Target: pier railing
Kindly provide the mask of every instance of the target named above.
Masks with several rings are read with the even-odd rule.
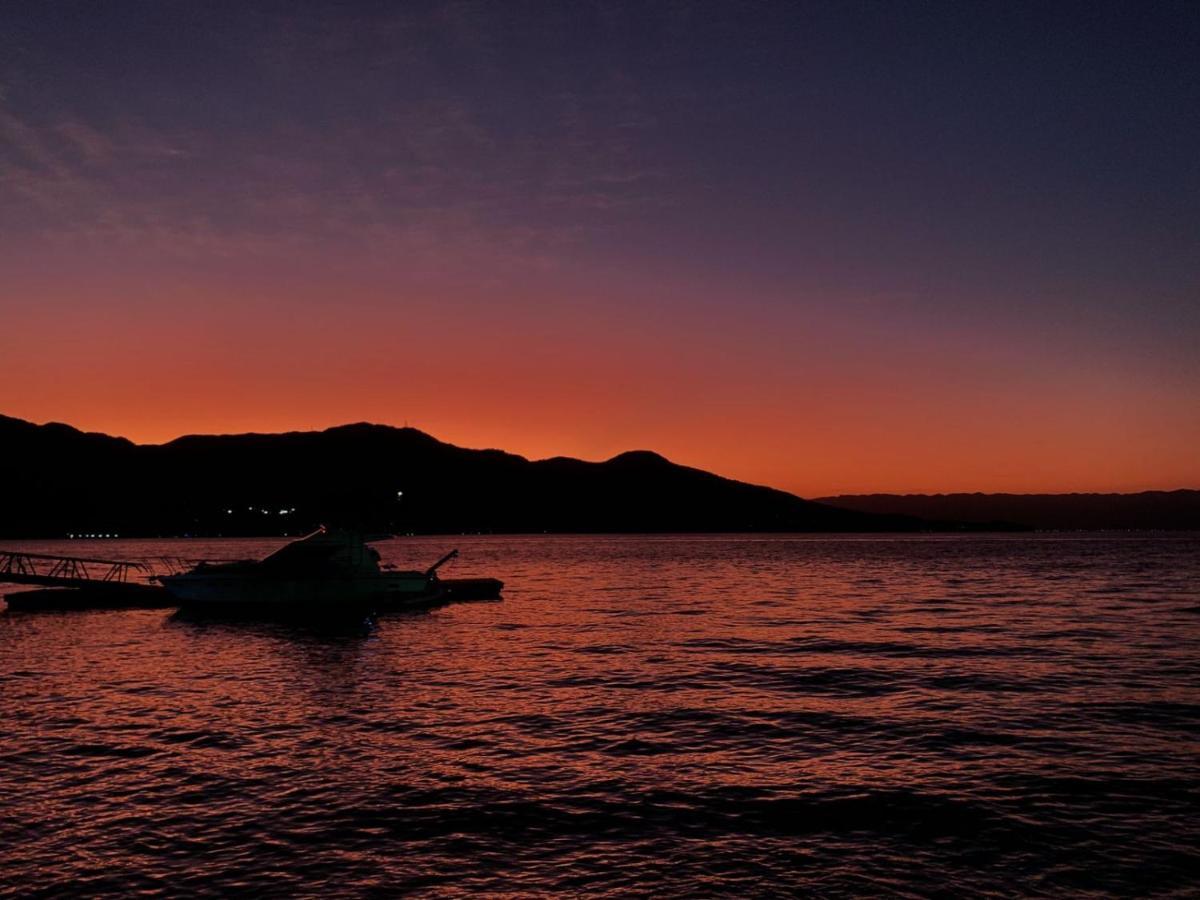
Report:
[[[133,579],[145,579],[150,573],[149,567],[142,562],[48,555],[0,550],[0,582],[51,586],[78,587],[128,584]]]

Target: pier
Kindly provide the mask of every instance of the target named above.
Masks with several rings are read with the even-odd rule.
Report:
[[[150,567],[144,562],[50,555],[0,550],[0,584],[6,583],[36,586],[36,590],[4,594],[4,601],[9,609],[33,610],[38,609],[83,609],[137,607],[160,608],[171,604],[168,593],[161,586],[149,583]]]
[[[149,567],[139,562],[49,555],[0,550],[0,582],[35,585],[46,587],[100,588],[108,587],[119,589],[150,586],[130,579],[149,576]]]

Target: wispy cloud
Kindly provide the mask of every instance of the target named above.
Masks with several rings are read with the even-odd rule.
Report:
[[[258,14],[254,40],[231,50],[240,83],[224,82],[215,96],[202,80],[222,73],[201,72],[180,82],[187,93],[164,105],[152,94],[123,96],[118,106],[82,105],[65,93],[42,105],[16,90],[0,106],[0,228],[31,241],[157,248],[160,252],[195,253],[287,252],[332,242],[391,257],[449,260],[467,254],[518,264],[546,266],[555,253],[619,228],[623,218],[668,206],[679,169],[655,149],[662,111],[680,99],[654,95],[625,75],[619,55],[594,62],[595,80],[557,71],[540,80],[512,83],[513,41],[561,42],[573,26],[570,16],[549,16],[542,35],[512,35],[493,6],[451,1],[428,11],[330,16]],[[257,119],[246,121],[243,107],[260,110]],[[208,112],[190,114],[189,103]]]

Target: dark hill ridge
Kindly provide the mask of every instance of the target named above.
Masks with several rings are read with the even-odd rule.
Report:
[[[0,499],[0,537],[22,537],[93,533],[137,535],[300,533],[328,521],[372,529],[433,533],[474,532],[870,531],[927,529],[929,524],[909,517],[871,515],[806,501],[782,491],[738,482],[671,462],[650,451],[631,451],[599,463],[559,457],[536,462],[497,450],[470,450],[447,444],[417,430],[361,423],[315,432],[182,437],[162,445],[143,445],[58,424],[38,425],[0,415],[0,445],[10,479]]]
[[[975,493],[894,495],[890,494],[848,495],[821,498],[817,501],[855,511],[893,515],[905,515],[970,523],[1001,521],[1019,523],[1031,528],[1050,530],[1143,529],[1200,530],[1200,490],[1173,490],[1124,494],[1102,493],[1037,494],[991,494]]]

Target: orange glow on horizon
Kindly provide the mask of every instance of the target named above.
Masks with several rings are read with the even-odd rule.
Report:
[[[114,299],[76,285],[65,317],[60,296],[19,308],[0,340],[0,412],[37,422],[56,421],[145,443],[161,443],[185,434],[309,430],[360,421],[413,426],[458,446],[501,449],[535,459],[561,455],[601,461],[628,449],[652,449],[681,464],[811,497],[842,493],[1135,491],[1200,486],[1200,420],[1191,404],[1187,378],[1100,364],[1065,366],[1058,354],[994,349],[987,341],[935,333],[905,336],[867,322],[788,322],[701,309],[682,326],[655,307],[615,309],[578,291],[574,304],[556,304],[550,292],[501,305],[477,296],[440,294],[399,302],[362,298],[348,311],[331,288],[284,300],[268,294],[229,298],[196,286],[178,289],[167,307],[135,292],[121,298],[128,315],[113,316]]]
[[[811,496],[871,492],[1097,492],[1200,487],[1200,315],[1196,280],[1193,120],[1194,49],[1176,8],[1134,15],[1142,40],[1124,41],[1124,18],[1051,15],[1036,29],[1024,13],[979,29],[942,13],[882,18],[834,5],[816,15],[790,4],[759,4],[751,15],[645,4],[562,15],[504,5],[378,4],[376,8],[228,13],[190,3],[188,28],[168,14],[86,3],[65,19],[46,4],[13,3],[0,51],[0,413],[160,443],[184,434],[317,429],[357,421],[414,426],[455,445],[599,460],[639,447],[715,473]],[[971,53],[945,53],[946,34],[968,35]]]

